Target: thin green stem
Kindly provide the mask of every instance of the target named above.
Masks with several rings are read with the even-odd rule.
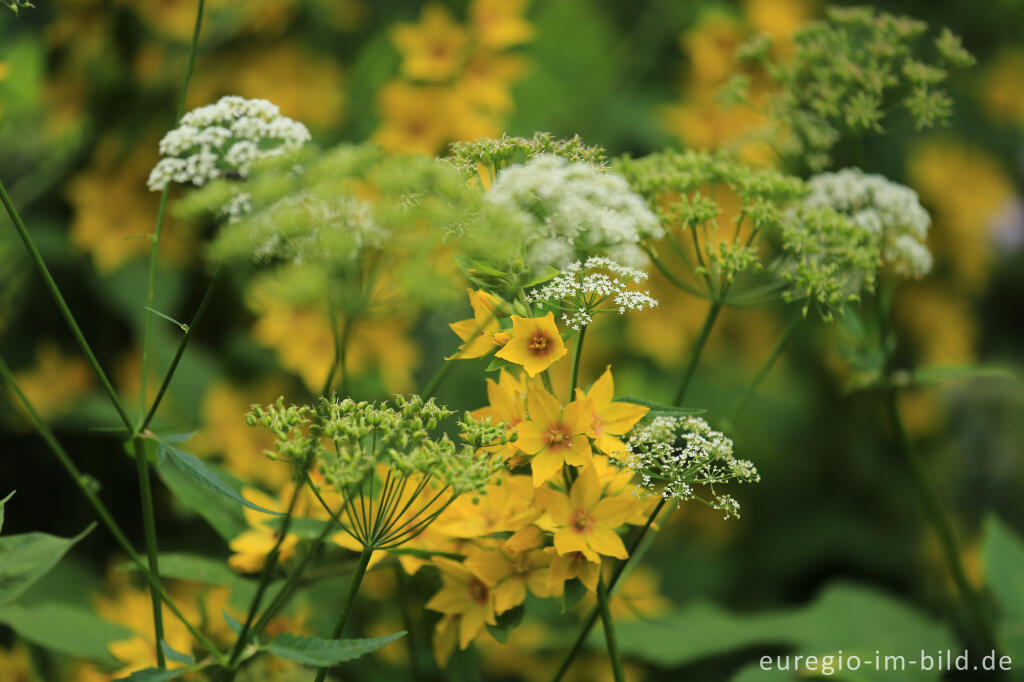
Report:
[[[287,535],[294,512],[303,486],[296,484],[293,491],[275,543],[265,560],[258,587],[252,601],[245,621],[230,655],[228,667],[233,669],[251,636],[251,629],[261,605],[264,594],[268,588],[278,563],[280,549]],[[229,678],[234,676],[229,672]]]
[[[164,397],[185,350],[197,325],[202,318],[220,276],[221,269],[217,269],[209,283],[198,308],[186,330],[169,367],[148,413],[136,430],[136,435],[142,434],[148,427],[155,415]]]
[[[973,589],[966,575],[961,558],[961,551],[953,528],[953,524],[918,453],[905,427],[900,408],[897,389],[891,388],[885,391],[885,404],[898,445],[899,451],[907,467],[914,489],[926,518],[938,537],[949,572],[980,640],[979,644],[986,650],[994,648],[995,637],[979,595]]]
[[[766,377],[795,333],[803,319],[803,314],[797,313],[787,323],[767,358],[753,378],[732,406],[728,414],[727,420],[731,422],[735,420],[753,397],[760,385]]]
[[[156,527],[148,458],[142,437],[135,437],[133,441],[141,505],[145,543],[149,570],[159,583],[160,578]],[[156,648],[157,664],[159,668],[166,668],[166,661],[162,643],[164,639],[164,631],[161,605],[157,591],[150,589],[150,595],[153,609],[154,633],[157,644]]]
[[[579,331],[573,363],[570,387],[568,400],[572,401],[574,397],[575,391],[578,385],[579,372],[583,346],[587,325],[582,325]]]
[[[609,606],[609,596],[603,577],[599,577],[597,588],[597,597],[605,638],[607,651],[610,659],[615,682],[625,682],[625,680],[612,617]]]
[[[170,189],[169,182],[161,192],[152,242],[148,272],[146,306],[153,307],[155,298],[155,284],[157,264],[160,243]],[[186,71],[180,94],[173,127],[177,125],[183,115],[190,83],[194,69],[204,10],[204,0],[198,0],[196,19],[189,52]],[[139,408],[140,416],[145,412],[148,362],[152,316],[148,308],[144,314]]]
[[[82,493],[93,507],[102,523],[106,527],[125,553],[147,580],[154,591],[204,648],[219,661],[225,660],[224,654],[190,623],[162,589],[155,577],[149,570],[144,560],[132,545],[107,508],[97,495],[91,478],[80,471],[53,433],[44,423],[34,408],[15,381],[13,375],[4,360],[0,356],[0,376],[21,404],[33,426],[46,443]]]
[[[636,552],[658,516],[668,501],[663,497],[652,511],[645,523],[635,537],[628,548],[628,558],[614,569],[608,588],[609,592],[614,592],[618,583],[626,574],[626,569],[633,563]],[[586,619],[575,641],[552,678],[552,682],[559,682],[567,672],[576,656],[582,648],[589,634],[599,618],[599,608],[594,608]]]
[[[455,356],[446,358],[425,387],[422,393],[422,398],[427,399],[433,397],[441,384],[445,379],[453,368]]]
[[[0,200],[4,205],[19,235],[26,247],[30,256],[43,278],[63,317],[68,325],[73,336],[99,380],[110,401],[129,433],[135,431],[132,422],[110,381],[100,365],[74,317],[20,216],[14,206],[1,180],[0,183]]]
[[[352,577],[350,587],[331,637],[333,639],[339,639],[342,633],[361,583],[367,569],[373,550],[364,546]],[[315,682],[323,682],[330,668],[324,667],[319,670],[315,678]]]
[[[674,273],[658,258],[653,249],[648,246],[643,246],[644,251],[647,253],[651,261],[667,280],[677,288],[692,295],[699,297],[704,297],[707,295],[688,284]]]
[[[684,371],[682,380],[674,400],[674,405],[681,406],[684,400],[699,361],[713,326],[721,310],[723,304],[717,300],[712,302],[693,347],[686,367]]]

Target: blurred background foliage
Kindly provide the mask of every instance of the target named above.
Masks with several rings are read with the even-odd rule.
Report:
[[[688,1],[492,0],[433,2],[346,0],[209,0],[188,109],[229,94],[268,99],[310,128],[317,145],[372,140],[388,151],[439,154],[453,141],[542,130],[636,156],[665,147],[727,149],[754,164],[772,164],[773,158],[744,135],[764,121],[763,112],[730,106],[716,95],[734,69],[735,50],[751,36],[769,34],[778,57],[785,58],[793,31],[825,9],[817,0]],[[871,633],[907,647],[952,645],[954,593],[873,400],[843,391],[848,371],[833,349],[839,326],[805,325],[732,432],[738,454],[757,463],[764,482],[743,490],[744,519],[725,524],[710,510],[688,508],[674,518],[618,598],[624,645],[634,679],[727,680],[765,652],[878,645]],[[170,127],[196,11],[191,0],[41,0],[15,16],[0,7],[0,171],[91,343],[128,401],[138,401],[142,299],[158,195],[145,188],[161,134]],[[1020,367],[1024,355],[1024,47],[1024,1],[889,0],[872,6],[955,29],[980,62],[953,75],[954,114],[949,129],[920,133],[908,127],[865,142],[864,168],[915,188],[934,220],[928,243],[937,260],[932,276],[901,288],[893,305],[902,340],[896,356],[905,367],[996,362]],[[190,449],[276,498],[288,473],[260,454],[267,444],[241,418],[250,405],[285,395],[302,401],[317,392],[331,362],[332,336],[322,317],[286,303],[263,305],[243,280],[222,282],[164,403],[160,427],[197,432]],[[110,670],[140,653],[107,645],[149,628],[148,599],[104,533],[94,532],[15,608],[0,609],[0,680],[111,680]],[[134,474],[115,438],[88,426],[116,421],[4,215],[0,220],[0,346],[29,398],[56,429],[135,539],[142,536]],[[960,527],[970,574],[980,583],[984,572],[983,527],[990,512],[1018,531],[1024,528],[1024,385],[1015,380],[976,380],[915,389],[902,397],[909,425]],[[462,282],[445,272],[432,303],[375,318],[353,331],[351,392],[365,399],[420,388],[457,344],[446,323],[467,317]],[[588,338],[587,377],[614,360],[619,392],[668,400],[708,306],[651,276],[661,309],[600,325]],[[0,401],[0,495],[19,490],[7,507],[4,534],[37,530],[68,536],[79,533],[93,515],[10,400]],[[771,350],[785,319],[773,311],[726,311],[716,329],[688,400],[713,415],[724,413]],[[211,225],[174,216],[161,244],[156,309],[181,320],[191,317],[210,275],[203,256]],[[486,679],[544,679],[567,636],[545,630],[558,616],[540,609],[531,614],[506,647],[490,641],[455,659],[450,677],[472,679],[470,659],[482,657]],[[57,660],[40,652],[33,636],[59,597],[95,608],[110,623]],[[162,551],[200,550],[225,565],[224,541],[158,484],[158,517]],[[359,633],[376,636],[399,628],[394,574],[371,570],[366,592],[381,602],[357,606]],[[232,575],[174,583],[186,603],[217,613],[251,585]],[[485,404],[482,365],[458,365],[439,397],[457,410]],[[353,667],[355,679],[401,679],[408,653],[396,645]],[[180,336],[176,325],[156,320],[150,376],[162,376]],[[309,605],[292,610],[283,628],[317,633],[329,627]],[[348,569],[311,586],[309,604],[339,592]],[[579,664],[574,679],[602,679],[609,674],[600,654]],[[821,623],[842,620],[846,629],[822,631]],[[432,666],[426,650],[416,652],[420,667]],[[272,679],[288,679],[284,668],[265,673]],[[836,168],[854,163],[839,150]]]

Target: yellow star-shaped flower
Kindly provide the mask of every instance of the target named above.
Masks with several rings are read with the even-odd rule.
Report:
[[[557,360],[566,355],[567,350],[555,323],[553,313],[548,312],[546,316],[538,318],[525,318],[515,315],[511,316],[513,326],[511,338],[495,356],[516,364],[522,365],[527,373],[531,377],[546,369]]]

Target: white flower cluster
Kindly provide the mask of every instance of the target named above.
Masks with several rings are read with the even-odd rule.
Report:
[[[527,296],[527,300],[562,312],[561,318],[565,324],[577,330],[590,324],[594,313],[616,311],[620,314],[654,308],[659,304],[646,290],[630,289],[631,284],[637,284],[647,279],[647,273],[639,269],[623,265],[605,257],[592,256],[584,262],[576,261],[563,268],[561,272],[545,284],[534,289]],[[601,307],[608,304],[615,307]]]
[[[618,262],[643,268],[649,260],[639,245],[643,240],[661,238],[663,231],[657,218],[648,208],[643,198],[633,192],[624,177],[585,163],[571,161],[545,153],[521,165],[512,165],[500,171],[495,182],[486,195],[490,202],[519,213],[531,230],[527,238],[527,262],[533,267],[564,267],[578,258],[593,255],[605,255]]]
[[[829,207],[848,216],[852,222],[880,239],[883,260],[902,276],[920,279],[932,269],[932,256],[925,243],[930,223],[929,213],[920,205],[917,193],[908,187],[892,182],[878,174],[866,174],[858,168],[848,168],[832,173],[817,174],[809,179],[810,192],[803,202],[810,207]]]
[[[245,178],[253,162],[282,154],[300,147],[311,139],[309,131],[303,124],[281,115],[278,107],[263,99],[250,100],[236,96],[224,96],[217,103],[198,108],[184,115],[176,128],[168,132],[160,141],[159,148],[162,158],[151,172],[147,183],[150,190],[161,191],[171,182],[198,186],[218,177],[234,175]]]
[[[761,478],[751,461],[734,458],[732,441],[722,433],[711,428],[705,420],[691,416],[658,416],[646,424],[635,428],[625,450],[615,456],[620,465],[637,473],[643,488],[677,502],[697,500],[725,513],[725,518],[739,517],[739,503],[730,496],[717,493],[714,486],[731,483],[756,483]],[[711,499],[705,498],[698,490],[703,487],[710,491]]]

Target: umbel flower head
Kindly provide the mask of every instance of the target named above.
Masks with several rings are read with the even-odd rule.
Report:
[[[678,502],[696,500],[724,512],[726,518],[739,516],[740,504],[731,496],[718,493],[716,486],[735,483],[754,483],[760,481],[760,476],[751,461],[734,458],[732,441],[719,431],[713,430],[705,420],[691,416],[658,416],[648,423],[634,429],[625,451],[613,456],[620,465],[637,473],[642,487],[666,499]]]
[[[610,259],[602,257],[590,257],[582,264],[577,261],[567,266],[556,276],[543,285],[532,290],[527,296],[528,301],[539,304],[543,307],[559,311],[563,322],[577,331],[590,324],[595,313],[637,311],[654,308],[659,304],[647,291],[630,287],[647,279],[647,272],[622,265]]]
[[[633,193],[623,177],[586,163],[574,162],[553,155],[543,154],[523,164],[510,166],[500,171],[494,184],[484,196],[490,204],[517,214],[526,227],[524,237],[525,258],[528,265],[539,270],[546,266],[561,268],[578,259],[596,255],[607,256],[620,263],[637,267],[646,266],[648,258],[638,245],[645,239],[662,237],[663,233],[658,220],[641,197]]]
[[[829,207],[848,216],[852,222],[881,240],[881,257],[898,275],[918,279],[927,274],[932,267],[932,256],[925,243],[931,219],[919,202],[918,195],[912,189],[890,181],[881,175],[865,173],[857,168],[848,168],[836,172],[822,173],[809,178],[810,193],[804,200],[804,204],[811,207]]]
[[[333,517],[343,524],[343,529],[364,547],[379,549],[394,548],[421,533],[460,495],[481,490],[499,472],[502,462],[489,451],[508,442],[506,425],[474,420],[467,414],[459,424],[462,442],[458,444],[440,430],[440,423],[454,413],[418,396],[396,396],[390,403],[360,402],[322,398],[316,407],[285,406],[282,400],[269,407],[254,406],[247,417],[248,424],[264,426],[277,437],[276,450],[268,455],[294,462],[298,471],[305,471],[316,461],[325,483],[335,488],[343,501],[340,509],[328,509]]]
[[[280,114],[279,108],[263,98],[251,100],[236,96],[224,96],[216,103],[195,109],[184,115],[176,128],[168,132],[160,141],[159,148],[162,159],[151,172],[147,184],[152,191],[161,191],[171,182],[200,186],[218,177],[227,176],[245,177],[254,162],[276,156],[300,147],[312,138],[304,125]]]

